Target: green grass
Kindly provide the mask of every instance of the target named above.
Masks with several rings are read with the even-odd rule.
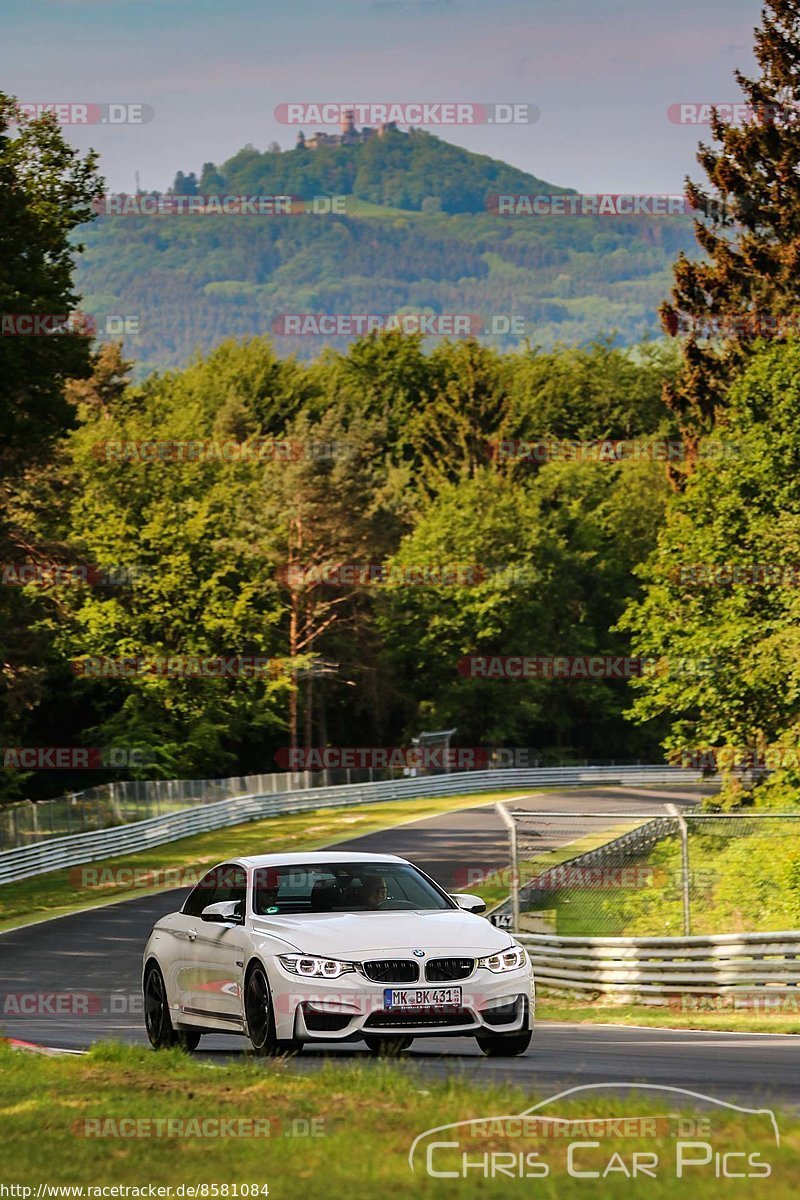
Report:
[[[754,821],[746,833],[737,835],[728,831],[691,832],[689,840],[691,891],[691,933],[698,934],[781,931],[800,928],[800,834],[791,822],[771,822],[767,819],[757,830]],[[662,840],[633,865],[653,875],[651,885],[636,888],[618,887],[606,891],[572,888],[552,893],[546,907],[555,911],[558,934],[585,936],[680,936],[683,932],[680,843],[676,835]]]
[[[487,804],[513,793],[497,793],[479,795],[419,798],[280,816],[230,827],[155,846],[148,850],[33,877],[0,886],[0,931],[36,920],[94,907],[101,904],[165,890],[163,872],[200,872],[227,858],[251,854],[316,849],[440,813]],[[113,871],[138,872],[136,889],[123,879],[119,882],[103,882]],[[98,877],[103,886],[87,887],[85,881],[90,872],[102,872]],[[147,873],[157,873],[155,886],[147,884]]]
[[[537,992],[536,1012],[537,1020],[558,1022],[595,1023],[746,1033],[800,1034],[800,987],[797,997],[775,997],[766,1008],[769,997],[762,988],[758,1008],[736,1008],[732,997],[673,998],[665,1005],[637,1004],[619,1004],[607,997],[588,999],[579,996],[561,995],[539,988]]]
[[[413,1174],[407,1161],[413,1140],[424,1132],[449,1123],[521,1113],[560,1088],[532,1091],[493,1083],[479,1085],[457,1075],[441,1080],[424,1077],[410,1064],[330,1065],[302,1075],[281,1061],[239,1062],[220,1068],[176,1051],[157,1055],[150,1051],[105,1045],[77,1058],[47,1058],[0,1049],[0,1116],[6,1153],[0,1175],[7,1184],[50,1184],[161,1186],[266,1184],[273,1199],[375,1200],[386,1195],[482,1200],[503,1197],[589,1198],[672,1197],[711,1200],[720,1196],[785,1198],[796,1197],[800,1143],[798,1117],[777,1113],[780,1148],[769,1117],[700,1106],[689,1097],[644,1092],[620,1096],[587,1093],[550,1104],[542,1113],[569,1119],[662,1118],[649,1129],[588,1131],[580,1126],[561,1137],[513,1136],[510,1126],[470,1126],[438,1135],[439,1140],[460,1141],[458,1150],[435,1150],[434,1168],[460,1171],[464,1149],[470,1162],[484,1162],[483,1155],[537,1153],[550,1169],[547,1178],[486,1178],[482,1168],[457,1178],[432,1178],[425,1169],[424,1142]],[[717,1179],[714,1160],[676,1180],[675,1163],[680,1141],[706,1141],[715,1153],[746,1151],[771,1165],[770,1179]],[[270,1121],[269,1136],[228,1138],[152,1136],[160,1118],[220,1119]],[[599,1142],[598,1147],[577,1150],[575,1168],[603,1170],[616,1151],[630,1169],[634,1152],[658,1155],[655,1178],[628,1179],[619,1169],[604,1179],[578,1179],[566,1172],[568,1142]],[[108,1134],[127,1119],[148,1119],[150,1137],[86,1136],[86,1128]],[[743,1159],[735,1158],[730,1169],[742,1170]]]

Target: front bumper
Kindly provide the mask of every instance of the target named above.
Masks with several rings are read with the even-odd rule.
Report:
[[[484,1033],[512,1033],[533,1028],[535,997],[533,974],[529,967],[499,974],[480,968],[458,984],[462,989],[462,1005],[420,1009],[384,1007],[384,992],[387,985],[373,982],[358,973],[348,973],[334,980],[300,978],[292,976],[273,960],[270,975],[277,1037],[305,1042],[358,1040],[369,1034],[397,1034],[416,1037],[469,1036]]]

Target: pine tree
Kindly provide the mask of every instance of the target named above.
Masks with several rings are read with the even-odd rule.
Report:
[[[682,253],[675,265],[672,297],[660,310],[663,326],[671,335],[685,335],[682,369],[675,385],[665,388],[665,401],[677,415],[687,449],[687,462],[691,471],[698,442],[724,415],[726,384],[742,366],[760,337],[782,338],[800,323],[800,312],[795,314],[800,290],[800,0],[767,0],[755,38],[755,55],[762,72],[755,81],[735,72],[751,112],[743,125],[726,124],[714,109],[710,125],[718,149],[701,144],[697,157],[711,184],[710,190],[687,179],[687,195],[700,215],[695,222],[696,237],[707,258],[693,262]]]

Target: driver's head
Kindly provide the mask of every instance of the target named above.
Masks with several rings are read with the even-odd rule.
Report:
[[[385,881],[381,876],[370,876],[364,879],[362,887],[362,896],[365,906],[371,908],[377,908],[387,897],[387,889]]]
[[[279,891],[279,880],[277,871],[273,868],[269,868],[259,873],[257,888],[257,901],[256,908],[258,912],[263,913],[269,908],[275,906]]]

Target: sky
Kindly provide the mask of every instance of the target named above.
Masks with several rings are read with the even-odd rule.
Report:
[[[752,29],[759,21],[759,4],[753,0],[419,0],[65,0],[0,0],[0,89],[27,103],[142,104],[153,113],[145,124],[65,125],[64,132],[77,147],[98,149],[110,191],[133,191],[137,171],[143,188],[165,190],[178,170],[199,172],[204,161],[223,162],[248,142],[262,150],[275,140],[285,149],[294,146],[297,130],[276,120],[276,106],[291,102],[455,102],[533,104],[542,114],[534,124],[430,127],[439,137],[530,171],[544,180],[586,192],[681,192],[685,175],[700,176],[695,157],[698,140],[709,139],[707,126],[673,124],[666,115],[670,104],[738,101],[734,68],[753,73]]]

